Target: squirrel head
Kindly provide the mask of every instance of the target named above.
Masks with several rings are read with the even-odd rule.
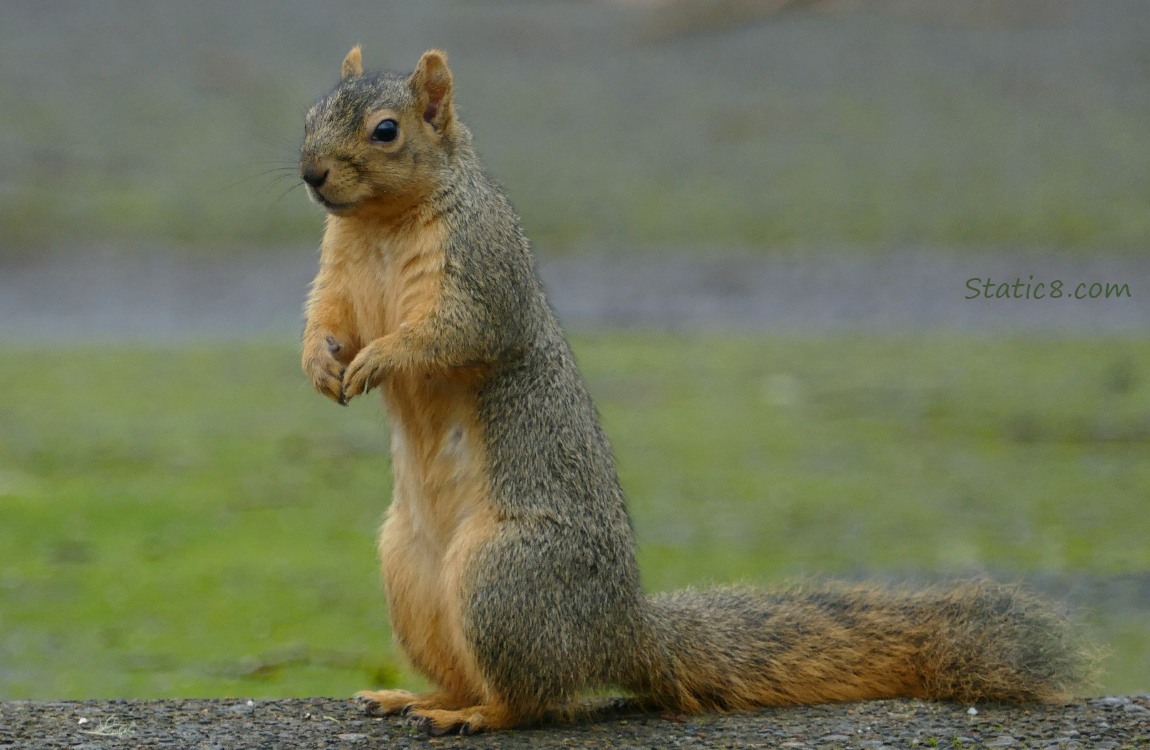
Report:
[[[413,74],[363,73],[360,46],[350,49],[341,66],[341,81],[307,112],[300,156],[300,174],[312,199],[330,213],[340,216],[400,215],[416,207],[441,185],[454,153],[469,140],[467,131],[455,118],[452,102],[452,78],[444,52],[431,49],[422,55]]]

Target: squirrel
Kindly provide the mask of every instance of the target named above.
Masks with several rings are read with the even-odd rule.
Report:
[[[641,590],[635,537],[606,435],[559,323],[543,293],[520,221],[502,190],[485,175],[453,104],[453,78],[442,50],[425,51],[412,74],[364,73],[359,45],[343,59],[340,81],[307,112],[299,165],[309,195],[326,213],[318,270],[306,300],[301,366],[317,392],[340,404],[378,388],[387,414],[395,488],[377,540],[392,632],[414,667],[434,684],[433,692],[363,691],[353,699],[370,715],[406,714],[433,734],[481,732],[573,718],[589,691],[620,691],[643,710],[699,712],[895,697],[981,702],[1062,700],[1085,676],[1083,652],[1067,621],[1041,600],[1014,587],[980,579],[918,590],[821,582],[766,592],[743,586],[650,595]]]

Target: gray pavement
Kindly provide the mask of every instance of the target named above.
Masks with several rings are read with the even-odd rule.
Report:
[[[1007,334],[1141,336],[1150,332],[1150,258],[1139,255],[945,251],[832,252],[828,250],[757,255],[721,250],[599,253],[541,259],[538,266],[550,299],[568,328],[581,330],[619,327],[812,334],[839,332],[947,332]],[[297,247],[274,252],[264,250],[206,256],[160,250],[119,252],[111,248],[0,263],[0,341],[34,342],[294,338],[300,328],[302,299],[317,262],[314,249]]]

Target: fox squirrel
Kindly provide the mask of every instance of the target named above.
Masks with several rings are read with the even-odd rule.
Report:
[[[327,211],[318,272],[307,299],[301,365],[317,391],[340,404],[378,387],[388,414],[395,489],[378,542],[393,634],[415,667],[433,681],[436,691],[419,695],[398,689],[359,693],[355,700],[370,714],[407,713],[435,734],[501,729],[572,716],[584,692],[611,687],[630,693],[641,708],[693,712],[902,696],[965,700],[1056,700],[1082,676],[1080,653],[1066,623],[1039,601],[1011,587],[981,581],[915,591],[823,583],[770,592],[734,587],[647,596],[640,588],[634,536],[607,439],[560,326],[541,291],[527,239],[506,196],[482,173],[469,132],[454,114],[452,77],[443,51],[426,51],[412,74],[364,73],[358,45],[343,60],[340,82],[307,112],[299,169],[311,197]]]

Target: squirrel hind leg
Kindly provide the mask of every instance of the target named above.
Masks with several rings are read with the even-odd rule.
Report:
[[[452,734],[468,735],[520,726],[531,722],[530,720],[513,711],[505,704],[489,703],[455,710],[415,708],[410,711],[407,716],[418,726],[433,736]]]
[[[460,699],[449,692],[441,691],[419,694],[404,690],[362,691],[354,696],[353,703],[369,716],[407,716],[413,723],[433,736],[452,734],[466,735],[530,724],[532,718],[511,710],[508,706],[498,703],[471,705],[472,701]]]
[[[436,692],[416,694],[406,690],[393,689],[378,691],[361,691],[354,696],[353,703],[368,716],[389,716],[406,714],[416,710],[443,710],[458,709],[466,705],[469,701],[461,700],[446,692]]]

